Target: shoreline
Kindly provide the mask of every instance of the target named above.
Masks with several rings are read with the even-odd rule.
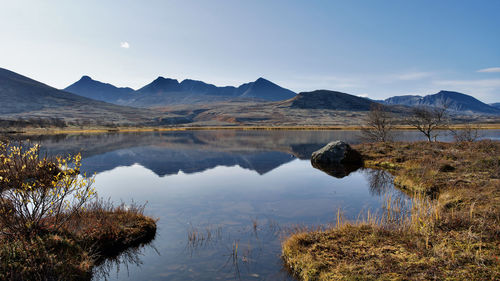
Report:
[[[181,127],[152,127],[112,128],[99,128],[77,129],[72,128],[62,129],[41,129],[37,128],[21,129],[11,129],[1,132],[0,130],[0,135],[45,135],[68,134],[90,134],[113,133],[154,132],[188,131],[221,130],[260,130],[264,131],[277,130],[283,130],[298,131],[302,130],[307,131],[336,130],[356,131],[364,128],[361,126],[185,126]],[[500,130],[500,123],[496,123],[494,124],[473,124],[480,130]],[[470,129],[469,124],[458,124],[445,127],[441,127],[436,130],[457,129],[455,130],[466,129]],[[405,125],[395,126],[392,130],[403,131],[414,131],[418,130],[413,127]]]

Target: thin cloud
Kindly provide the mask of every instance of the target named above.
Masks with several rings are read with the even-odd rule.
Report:
[[[484,73],[499,73],[500,71],[500,67],[490,67],[492,68],[488,68],[477,70],[477,72]]]
[[[479,79],[477,80],[445,80],[433,81],[433,84],[441,89],[446,90],[452,90],[460,92],[471,95],[480,100],[484,102],[498,102],[498,94],[500,91],[500,79]]]
[[[487,88],[495,88],[500,87],[500,79],[480,79],[478,80],[446,80],[434,81],[434,84],[444,86],[462,86],[469,87],[474,88],[472,87]]]
[[[130,48],[130,44],[127,42],[121,42],[120,45],[121,48],[129,49]]]

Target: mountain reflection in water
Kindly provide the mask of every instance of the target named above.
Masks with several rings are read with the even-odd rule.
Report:
[[[159,176],[175,174],[181,171],[186,174],[201,172],[219,166],[237,166],[254,171],[262,175],[296,158],[308,160],[312,152],[320,148],[333,139],[340,139],[354,143],[358,142],[358,132],[354,131],[254,131],[220,130],[218,131],[193,131],[103,134],[40,136],[31,138],[32,141],[41,142],[43,148],[50,154],[83,153],[82,170],[88,173],[98,173],[111,170],[117,167],[138,164],[152,171]]]
[[[73,154],[81,152],[83,157],[82,169],[88,173],[98,173],[122,166],[130,166],[134,164],[139,164],[149,169],[160,176],[175,174],[181,171],[185,173],[192,173],[201,172],[219,166],[237,166],[255,171],[260,174],[264,174],[296,158],[304,160],[309,159],[311,154],[331,141],[340,140],[353,144],[361,142],[360,131],[344,130],[297,131],[289,130],[195,130],[193,131],[144,132],[125,133],[56,135],[29,136],[29,140],[42,143],[42,148],[50,154]],[[404,140],[423,140],[423,135],[415,131],[397,131],[397,139]],[[480,135],[489,138],[498,139],[499,130],[480,131]],[[443,131],[440,135],[440,140],[448,141],[453,139]]]
[[[221,130],[217,131],[187,131],[44,136],[30,137],[31,141],[40,142],[48,155],[83,153],[83,172],[96,173],[96,187],[99,195],[116,203],[133,201],[142,204],[147,202],[145,213],[158,219],[158,232],[152,246],[130,251],[98,268],[95,280],[294,280],[282,267],[280,237],[287,235],[287,230],[296,226],[313,227],[334,223],[337,211],[341,209],[346,220],[355,220],[368,209],[373,214],[381,211],[387,198],[405,198],[404,194],[393,188],[392,177],[385,172],[361,169],[341,178],[336,178],[312,167],[309,160],[311,153],[333,140],[342,140],[351,144],[359,142],[358,131],[254,131]],[[421,140],[419,132],[399,132],[402,139]],[[238,250],[238,257],[231,254],[236,246]],[[492,132],[497,138],[500,131]]]

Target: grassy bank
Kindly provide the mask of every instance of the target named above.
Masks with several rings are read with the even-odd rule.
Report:
[[[135,210],[125,209],[121,207],[109,209],[96,209],[83,212],[79,218],[84,222],[77,228],[68,227],[62,230],[54,231],[49,228],[42,234],[25,237],[18,237],[14,239],[0,238],[0,280],[90,280],[92,276],[92,269],[101,263],[107,258],[112,258],[131,247],[139,246],[149,242],[154,238],[156,231],[156,221]]]
[[[302,280],[499,280],[500,273],[500,142],[481,141],[474,143],[426,143],[361,144],[355,147],[364,155],[366,167],[386,170],[395,175],[395,185],[412,196],[412,203],[406,209],[389,199],[383,215],[356,222],[339,222],[335,227],[322,231],[306,231],[295,233],[282,243],[282,254],[287,267]]]
[[[156,220],[143,215],[143,207],[122,205],[115,207],[111,204],[98,199],[92,186],[94,180],[79,173],[81,156],[64,158],[52,158],[40,157],[39,146],[17,146],[6,143],[0,143],[0,280],[90,280],[93,268],[111,257],[115,257],[128,248],[141,245],[152,240],[156,233]]]

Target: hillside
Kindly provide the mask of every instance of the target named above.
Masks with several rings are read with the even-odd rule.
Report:
[[[418,103],[422,98],[422,96],[416,95],[404,95],[402,96],[396,96],[388,98],[383,101],[385,104],[394,105],[405,105],[410,106],[417,105]]]
[[[395,104],[411,106],[441,106],[446,105],[449,110],[464,114],[477,114],[500,115],[500,109],[484,103],[469,95],[451,91],[441,91],[435,94],[424,96],[398,96],[389,98],[384,101],[387,104]]]
[[[289,106],[290,108],[307,109],[322,109],[335,110],[358,111],[366,111],[370,110],[370,106],[373,102],[367,99],[352,95],[335,91],[321,90],[315,90],[317,91],[299,93],[297,96],[283,103],[282,106]]]
[[[115,103],[121,100],[128,99],[131,94],[134,90],[128,87],[122,88],[117,87],[113,85],[94,80],[88,76],[82,76],[80,80],[65,88],[64,91],[76,94],[78,95],[96,100],[103,101],[111,103]]]
[[[132,124],[151,124],[158,121],[162,115],[156,112],[134,108],[115,105],[108,103],[94,100],[60,90],[54,88],[6,69],[0,68],[0,118],[13,120],[11,119],[47,118],[51,119],[58,118],[66,120],[85,120],[85,123],[94,124],[108,124],[110,123],[121,124],[127,123]]]
[[[500,102],[496,103],[489,104],[490,106],[500,109]]]
[[[284,101],[270,102],[241,102],[210,104],[200,106],[192,105],[188,105],[162,108],[166,111],[174,113],[182,112],[185,113],[198,111],[193,116],[193,122],[198,125],[207,124],[232,125],[273,126],[277,125],[288,126],[337,126],[348,125],[353,126],[360,125],[363,119],[366,115],[373,101],[352,95],[338,92],[323,90],[317,90],[319,91],[299,93],[296,97]]]

